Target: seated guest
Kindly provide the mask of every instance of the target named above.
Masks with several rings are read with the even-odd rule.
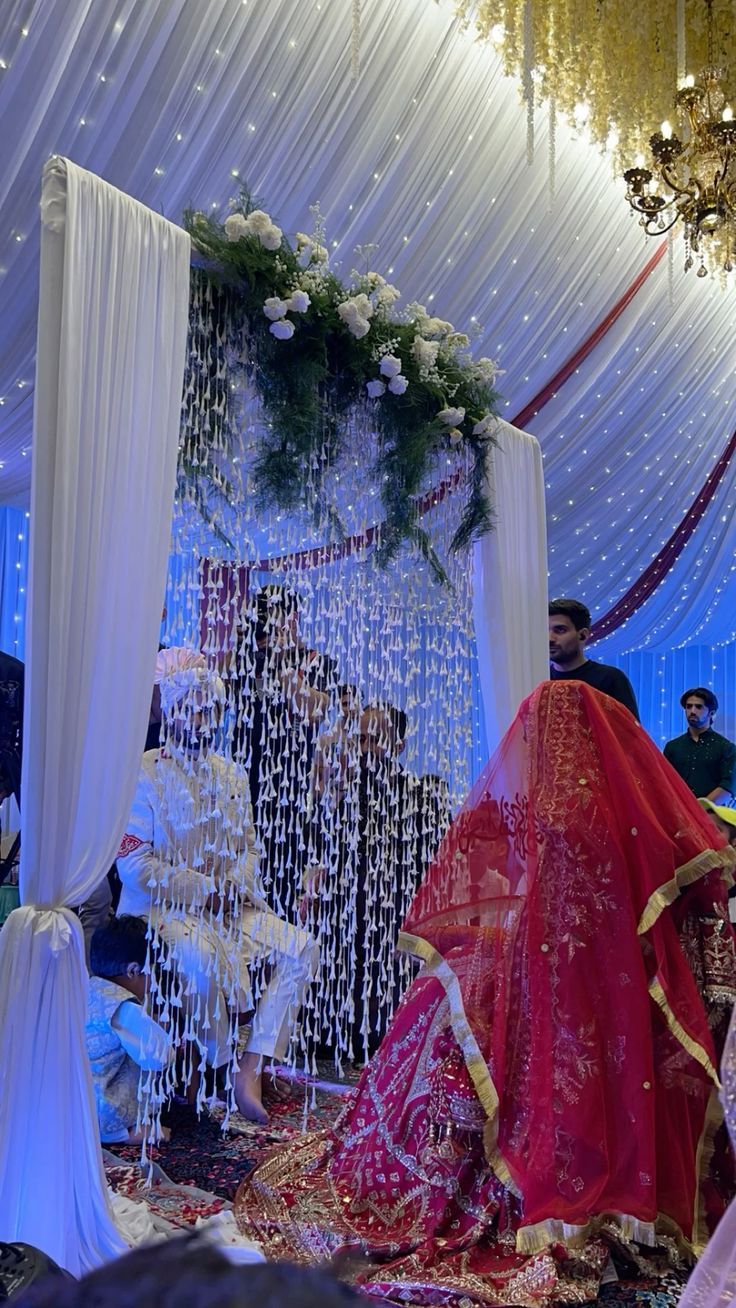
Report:
[[[344,684],[337,687],[338,720],[333,730],[322,732],[317,739],[313,757],[310,792],[310,810],[330,786],[342,788],[346,772],[350,767],[355,751],[351,751],[351,743],[357,743],[361,712],[359,691],[355,685]]]
[[[279,584],[271,584],[258,591],[255,601],[243,618],[239,638],[240,675],[230,680],[228,693],[236,712],[232,736],[233,756],[248,772],[254,823],[262,851],[269,901],[276,912],[292,917],[303,877],[305,840],[314,749],[318,731],[324,721],[338,681],[333,660],[303,644],[300,632],[300,599],[296,593]]]
[[[262,1059],[285,1057],[299,1011],[316,966],[317,947],[309,934],[276,916],[268,907],[258,868],[246,772],[215,749],[225,701],[224,684],[206,668],[192,665],[191,651],[181,651],[181,666],[175,667],[176,650],[165,652],[168,671],[160,680],[164,748],[144,754],[133,809],[117,859],[121,885],[120,911],[150,919],[167,949],[169,965],[164,974],[163,1004],[184,1010],[186,1036],[205,1063],[215,1068],[234,1065],[239,1018],[255,1008],[251,1031],[232,1086],[236,1105],[246,1117],[263,1123],[268,1119],[261,1100]],[[251,968],[258,970],[251,985]]]
[[[144,920],[132,916],[121,916],[96,929],[91,939],[90,962],[92,974],[89,985],[86,1043],[92,1074],[101,1140],[105,1143],[133,1142],[142,1139],[137,1129],[138,1111],[138,1090],[141,1070],[159,1070],[166,1066],[171,1054],[170,1038],[144,1009],[149,980],[144,971],[147,955],[147,927]]]
[[[412,857],[418,819],[416,781],[399,762],[405,749],[408,722],[406,712],[387,702],[375,702],[365,707],[359,718],[359,820],[357,862],[354,1005],[352,1044],[357,1062],[366,1061],[379,1046],[408,979],[407,960],[395,952],[398,929],[416,889],[419,874]]]
[[[550,680],[574,680],[583,682],[615,699],[629,709],[638,721],[639,715],[636,699],[631,683],[622,671],[616,667],[597,662],[586,658],[585,647],[591,636],[592,623],[589,609],[578,600],[562,598],[549,602],[549,640]]]
[[[735,792],[736,746],[726,738],[713,730],[712,723],[718,708],[718,699],[712,691],[702,686],[684,692],[680,700],[687,719],[687,731],[682,735],[672,739],[664,747],[664,756],[679,774],[696,797],[709,799],[715,805],[732,799]]]

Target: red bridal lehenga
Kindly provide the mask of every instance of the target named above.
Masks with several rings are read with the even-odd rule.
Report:
[[[525,703],[442,844],[405,922],[399,945],[424,963],[383,1041],[332,1131],[312,1134],[274,1150],[241,1188],[236,1205],[241,1226],[273,1256],[313,1262],[350,1249],[361,1259],[354,1277],[372,1294],[415,1304],[538,1305],[594,1299],[611,1247],[626,1248],[636,1260],[644,1246],[682,1254],[700,1253],[729,1196],[729,1162],[718,1095],[718,1056],[734,995],[734,951],[726,891],[735,859],[685,786],[627,710],[579,682],[544,683]]]

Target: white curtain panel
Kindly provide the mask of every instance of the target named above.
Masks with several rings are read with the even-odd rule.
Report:
[[[535,438],[501,421],[497,433],[498,445],[488,455],[488,478],[496,513],[496,528],[474,547],[474,618],[481,688],[489,754],[494,749],[513,718],[520,703],[548,675],[547,562],[544,482],[541,450]]]
[[[45,168],[42,197],[42,253],[35,406],[29,611],[22,794],[21,906],[7,921],[0,938],[0,1239],[30,1241],[77,1275],[123,1247],[108,1206],[84,1036],[87,982],[81,929],[70,909],[90,895],[114,859],[133,798],[148,714],[164,587],[174,484],[187,327],[190,242],[184,232],[75,164],[56,158]]]

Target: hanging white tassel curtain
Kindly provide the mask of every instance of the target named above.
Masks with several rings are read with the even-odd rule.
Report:
[[[42,243],[32,495],[30,583],[22,792],[23,828],[21,903],[0,932],[0,1238],[34,1243],[76,1275],[123,1248],[108,1205],[84,1035],[86,979],[82,931],[70,908],[86,899],[112,864],[132,802],[147,723],[164,586],[176,463],[187,326],[190,242],[186,233],[66,159],[53,159],[45,168],[42,197]]]
[[[510,724],[522,699],[549,675],[547,616],[547,550],[544,483],[542,456],[537,439],[500,420],[496,433],[499,444],[488,455],[488,475],[496,517],[496,529],[475,545],[473,585],[474,620],[488,749],[491,753]]]

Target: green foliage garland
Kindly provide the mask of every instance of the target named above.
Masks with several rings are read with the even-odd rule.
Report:
[[[366,408],[379,439],[379,457],[370,474],[380,487],[385,516],[380,545],[383,562],[395,556],[405,541],[413,541],[444,580],[445,574],[421,526],[417,499],[427,487],[431,456],[439,449],[469,446],[474,456],[468,496],[451,548],[460,551],[493,527],[493,514],[487,491],[485,462],[495,423],[492,360],[473,361],[468,338],[415,303],[397,314],[398,291],[376,272],[354,273],[350,288],[329,270],[320,224],[311,238],[299,232],[293,248],[263,209],[256,208],[244,190],[235,211],[221,224],[205,214],[188,210],[183,220],[210,278],[225,287],[242,318],[248,353],[247,366],[261,398],[268,424],[255,459],[255,484],[265,504],[289,511],[307,505],[307,470],[312,469],[312,498],[320,467],[339,458],[348,440],[348,414],[358,406]]]

